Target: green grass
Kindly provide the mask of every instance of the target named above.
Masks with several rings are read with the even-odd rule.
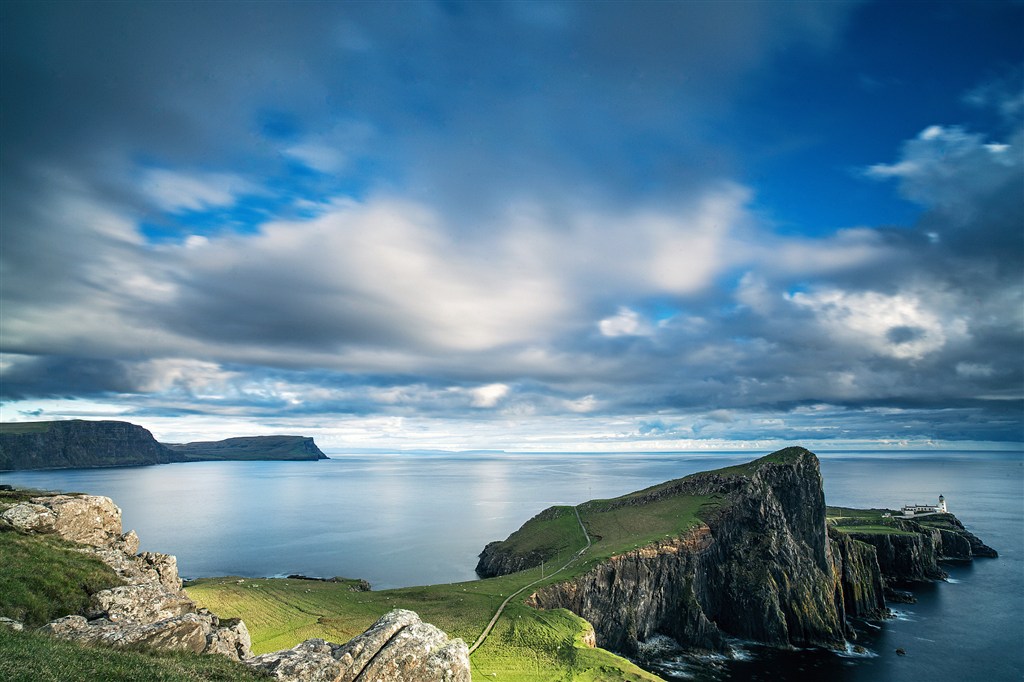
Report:
[[[121,584],[117,574],[96,558],[74,550],[74,546],[53,536],[39,536],[29,535],[10,529],[0,528],[0,615],[37,626],[66,615],[79,613],[86,608],[92,593]]]
[[[368,592],[351,592],[345,584],[283,579],[210,578],[197,580],[187,585],[187,593],[199,604],[224,617],[243,617],[253,639],[254,654],[290,647],[313,636],[341,643],[366,630],[376,619],[394,607],[417,611],[422,619],[472,644],[506,596],[541,576],[538,569],[486,580]],[[474,680],[513,680],[524,682],[623,680],[656,680],[660,679],[606,650],[587,648],[580,639],[589,627],[586,622],[565,610],[539,611],[513,601],[483,646],[471,658]]]
[[[885,514],[895,514],[894,510],[884,509],[858,509],[843,507],[828,506],[826,509],[826,516],[829,521],[835,520],[840,521],[843,519],[866,520],[877,520],[881,521]]]
[[[834,526],[838,531],[846,533],[880,534],[903,535],[917,535],[917,533],[900,529],[892,526],[867,524],[861,525],[838,525]]]
[[[38,433],[44,433],[49,431],[53,422],[47,422],[12,422],[0,423],[0,434],[15,434]]]
[[[0,627],[0,679],[10,682],[69,682],[79,680],[93,680],[107,682],[254,682],[272,679],[221,656],[198,656],[193,654],[165,653],[109,649],[104,647],[92,647],[64,641],[31,632],[16,632]]]

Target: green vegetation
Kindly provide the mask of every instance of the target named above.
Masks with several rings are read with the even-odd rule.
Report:
[[[884,509],[858,509],[843,507],[838,507],[828,506],[826,509],[826,517],[829,522],[835,521],[840,522],[844,520],[874,520],[881,521],[885,514],[895,514],[894,510]]]
[[[903,535],[918,535],[911,531],[907,531],[893,526],[868,524],[859,524],[857,525],[838,525],[834,526],[838,531],[846,533],[880,534]]]
[[[200,656],[192,654],[121,650],[86,646],[53,638],[32,632],[16,632],[0,626],[0,679],[10,682],[64,682],[72,680],[102,680],[106,682],[224,682],[247,682],[266,681],[270,678],[221,656]]]
[[[15,434],[38,433],[44,433],[49,431],[53,422],[4,422],[0,424],[0,434]]]
[[[307,638],[318,637],[341,643],[364,631],[379,617],[393,608],[413,609],[425,620],[470,643],[476,639],[505,597],[520,587],[541,577],[539,568],[507,576],[471,582],[367,592],[352,591],[350,585],[306,580],[221,578],[203,579],[188,584],[187,593],[199,604],[224,617],[243,617],[252,636],[255,654],[291,647]],[[474,680],[500,679],[527,682],[569,681],[659,680],[626,660],[602,649],[591,649],[581,642],[589,626],[586,622],[565,610],[539,611],[513,601],[483,646],[471,658]],[[560,576],[544,581],[555,582]]]
[[[116,574],[98,559],[75,550],[74,545],[52,536],[33,536],[0,527],[0,615],[24,622],[28,625],[39,626],[61,616],[80,613],[87,607],[90,595],[94,592],[121,584]]]

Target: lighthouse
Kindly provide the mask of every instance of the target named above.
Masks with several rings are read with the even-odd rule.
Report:
[[[947,513],[947,509],[945,500],[944,496],[940,494],[938,500],[938,504],[935,510],[941,513]]]

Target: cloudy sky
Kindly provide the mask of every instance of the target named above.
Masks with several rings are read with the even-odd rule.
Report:
[[[4,420],[120,418],[144,425],[166,442],[279,432],[313,435],[324,449],[664,450],[805,444],[812,447],[1013,446],[1024,440],[1024,8],[1020,2],[911,2],[117,3],[10,1],[0,4],[0,269],[0,415]]]

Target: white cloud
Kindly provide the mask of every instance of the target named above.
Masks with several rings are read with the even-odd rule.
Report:
[[[993,376],[995,372],[994,368],[990,364],[977,363],[961,362],[956,365],[955,369],[958,375],[967,378],[985,378]]]
[[[942,349],[948,341],[965,337],[967,332],[966,321],[959,317],[947,318],[930,308],[918,297],[912,294],[889,295],[876,292],[849,292],[836,289],[823,289],[811,292],[797,292],[786,297],[799,307],[811,310],[833,339],[849,347],[861,347],[875,354],[899,359],[916,360]]]
[[[620,307],[615,315],[599,321],[598,326],[602,334],[607,337],[651,335],[653,328],[646,321],[641,319],[639,313],[627,307]]]
[[[260,191],[257,186],[239,175],[228,173],[186,173],[168,169],[154,168],[144,172],[140,185],[143,192],[163,210],[173,213],[227,207],[235,204],[240,195],[253,194]]]
[[[471,404],[473,407],[484,408],[489,408],[494,407],[504,398],[509,394],[510,389],[507,385],[500,383],[494,383],[469,390],[472,397]]]

